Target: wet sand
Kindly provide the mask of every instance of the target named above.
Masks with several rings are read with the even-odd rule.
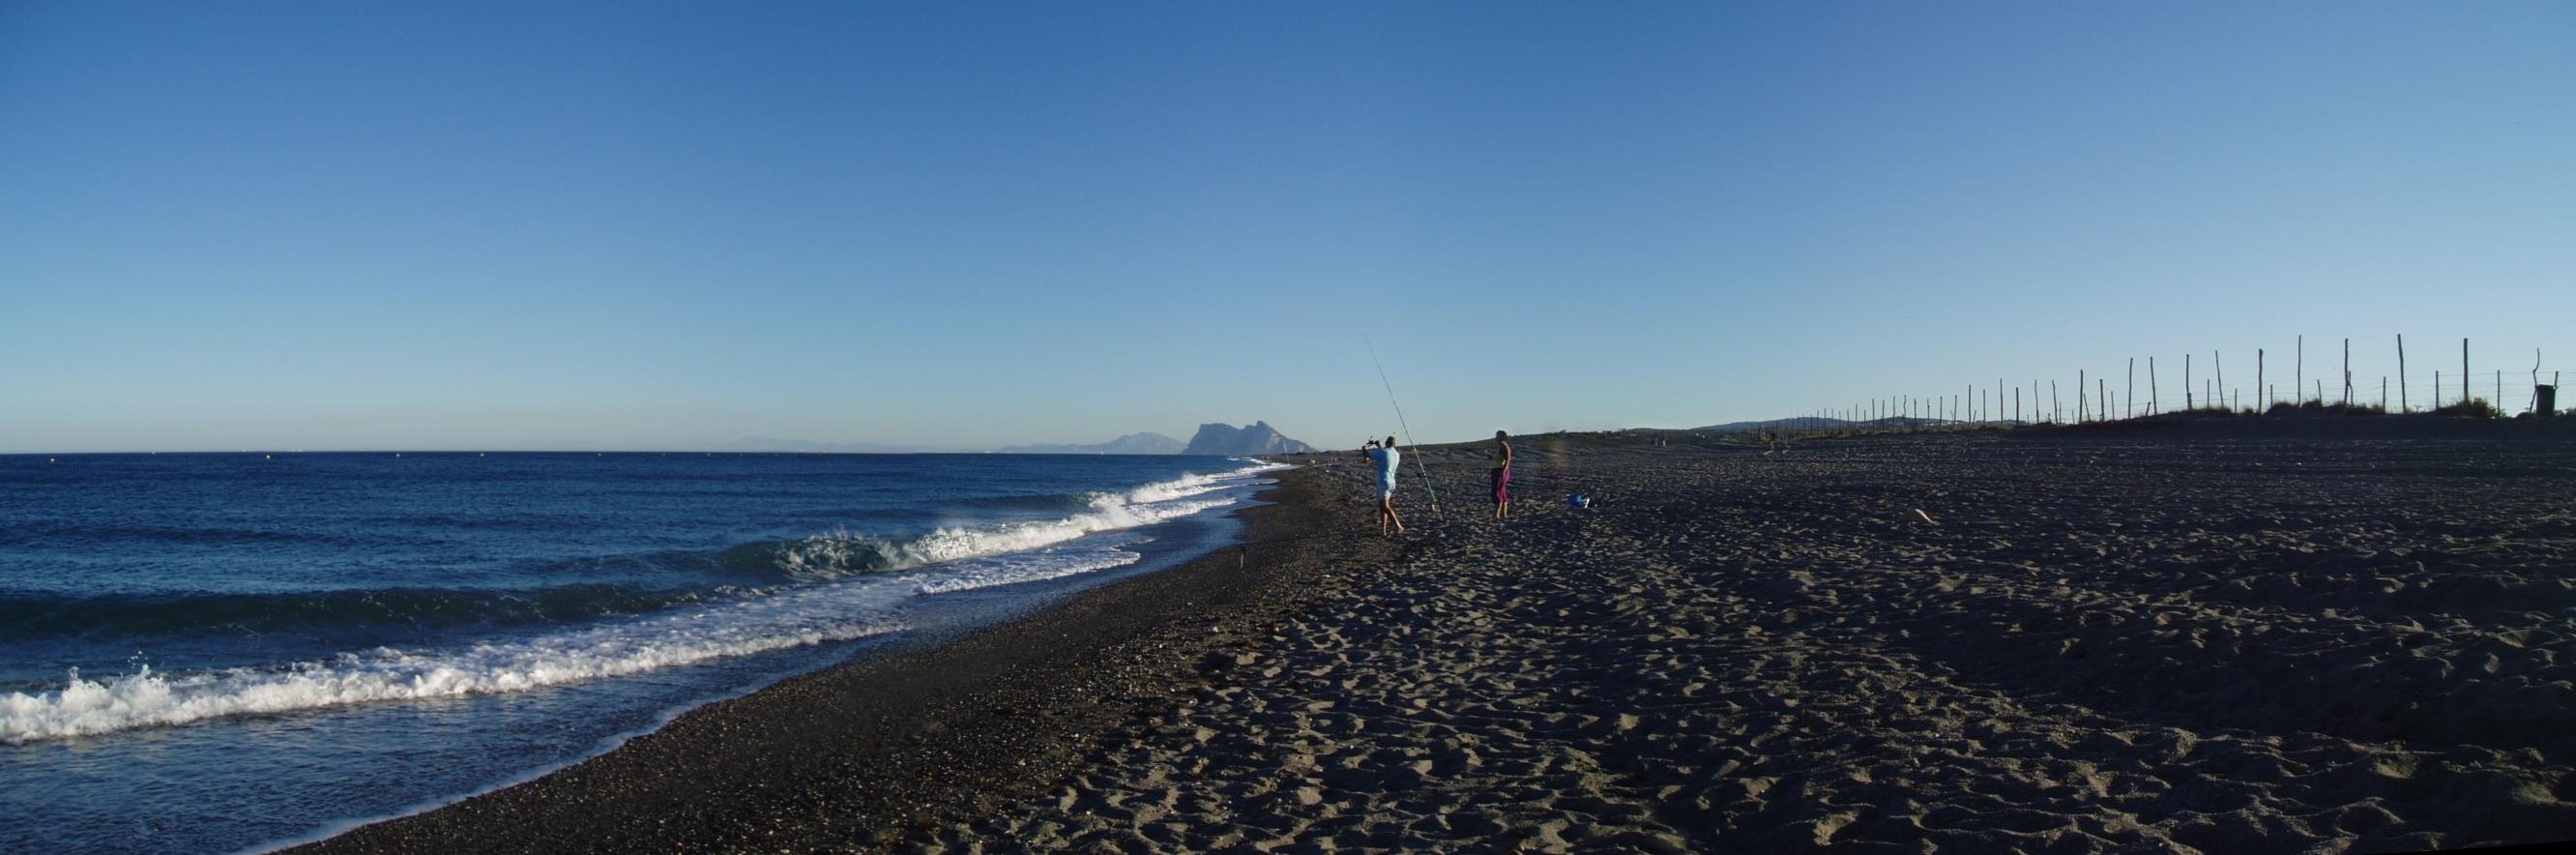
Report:
[[[2576,436],[2518,429],[2425,437],[2286,437],[2246,431],[2039,431],[1807,440],[1781,453],[1694,436],[1660,448],[1634,436],[1518,439],[1520,515],[1493,522],[1475,450],[1425,453],[1447,513],[1432,515],[1408,462],[1402,506],[1416,535],[1393,543],[1375,539],[1362,460],[1348,453],[1306,459],[1272,507],[1248,512],[1257,546],[1089,593],[1066,608],[891,663],[852,665],[701,711],[611,754],[531,785],[330,841],[335,851],[590,850],[1418,850],[2240,852],[2399,851],[2576,838],[2576,574]],[[1589,511],[1560,507],[1578,489],[1599,498]]]

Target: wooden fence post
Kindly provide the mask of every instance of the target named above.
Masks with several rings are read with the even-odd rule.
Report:
[[[2398,357],[2400,364],[2400,370],[2398,375],[2400,408],[2400,413],[2407,412],[2410,408],[2407,393],[2407,382],[2405,362],[2405,353],[2402,334],[2397,334]]]
[[[2214,389],[2213,406],[2225,408],[2225,389],[2223,367],[2220,351],[2213,351],[2213,368],[2216,379]]]
[[[2150,415],[2156,414],[2160,403],[2158,392],[2159,383],[2157,383],[2154,357],[2150,356]]]
[[[2540,350],[2535,347],[2535,364],[2531,374],[2531,382],[2533,386],[2532,396],[2525,412],[2544,416],[2548,414],[2538,412],[2538,396],[2537,371],[2542,363]]]

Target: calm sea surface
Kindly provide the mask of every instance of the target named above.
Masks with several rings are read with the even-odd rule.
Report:
[[[1246,503],[1268,467],[1244,460],[1171,455],[244,454],[0,456],[0,852],[222,852],[269,846],[490,789],[593,755],[686,709],[841,660],[874,645],[993,621],[1106,579],[1161,568],[1225,543],[1234,529],[1220,510]]]

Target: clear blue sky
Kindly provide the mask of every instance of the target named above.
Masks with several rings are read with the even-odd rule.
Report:
[[[2232,385],[2249,385],[2254,350],[2354,337],[2360,377],[2391,373],[2393,335],[2407,334],[2415,375],[2456,374],[2458,339],[2475,338],[2477,373],[2576,366],[2576,3],[2084,3],[134,3],[0,1],[0,451],[282,448],[674,448],[754,436],[949,447],[1071,441],[1263,419],[1308,442],[1341,447],[1395,427],[1365,342],[1373,340],[1419,438],[1760,419],[1891,396],[2112,370],[2154,354],[2171,397],[2181,354],[2224,351]]]

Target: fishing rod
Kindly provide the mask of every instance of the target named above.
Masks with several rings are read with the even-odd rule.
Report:
[[[1398,419],[1407,444],[1416,448],[1416,453],[1412,456],[1416,462],[1418,475],[1422,480],[1429,495],[1431,512],[1436,516],[1441,513],[1437,492],[1433,486],[1419,445],[1411,434],[1402,410],[1373,345],[1373,339],[1364,333],[1364,341]]]

